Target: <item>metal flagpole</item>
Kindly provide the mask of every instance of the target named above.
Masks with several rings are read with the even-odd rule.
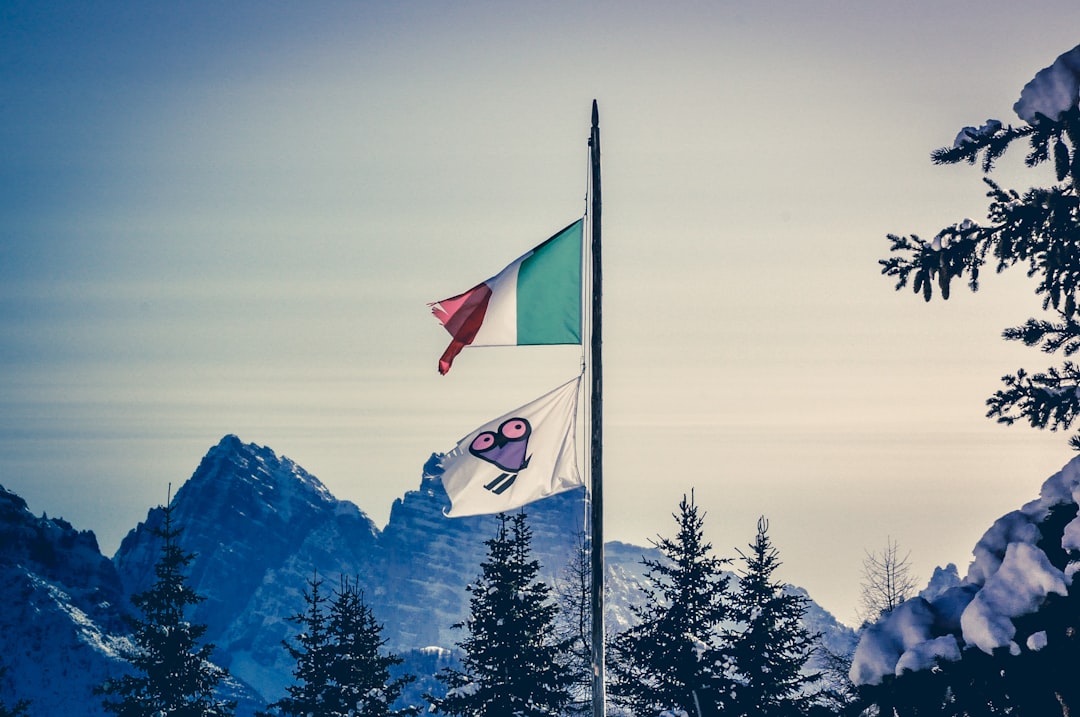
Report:
[[[601,304],[602,291],[601,262],[601,190],[600,139],[597,102],[594,98],[592,106],[592,123],[589,141],[591,172],[591,236],[592,278],[590,367],[591,379],[591,432],[590,455],[591,490],[591,552],[590,557],[591,587],[591,648],[593,673],[592,712],[594,717],[605,717],[604,592],[604,560],[602,486],[602,361]]]

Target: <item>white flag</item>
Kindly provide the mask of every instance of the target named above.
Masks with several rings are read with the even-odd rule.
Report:
[[[548,496],[584,485],[576,461],[576,423],[578,394],[581,380],[580,376],[536,400],[486,423],[466,436],[444,457],[442,482],[453,504],[446,515],[452,517],[497,513],[513,509]]]

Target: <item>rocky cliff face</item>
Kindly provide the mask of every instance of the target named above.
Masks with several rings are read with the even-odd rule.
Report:
[[[387,526],[380,536],[380,557],[373,569],[373,602],[381,607],[379,618],[386,621],[385,638],[398,649],[434,646],[451,648],[462,636],[450,627],[465,617],[468,611],[468,594],[463,588],[476,578],[487,552],[484,542],[495,535],[498,520],[493,516],[446,518],[442,512],[451,505],[440,481],[442,469],[437,456],[432,456],[425,465],[420,487],[394,502]],[[544,567],[546,579],[550,581],[568,562],[574,547],[573,537],[581,532],[582,490],[556,495],[527,507],[533,534],[533,551]]]
[[[191,620],[208,625],[206,639],[217,645],[216,660],[264,694],[281,695],[292,674],[280,641],[291,634],[292,627],[285,618],[303,609],[302,590],[316,572],[325,578],[366,573],[378,541],[375,525],[353,504],[335,499],[319,480],[285,457],[279,457],[271,450],[227,436],[209,451],[189,480],[180,488],[174,499],[173,523],[183,529],[178,541],[185,550],[196,554],[189,575],[190,585],[207,599],[192,610]],[[161,523],[162,511],[154,508],[143,522],[126,536],[113,559],[129,593],[145,590],[152,581],[160,543],[152,531]]]
[[[92,691],[107,679],[124,673],[129,667],[122,655],[133,648],[125,616],[131,614],[130,593],[112,561],[100,554],[94,532],[77,530],[64,520],[33,516],[23,499],[0,486],[0,606],[0,666],[6,669],[0,680],[0,702],[11,707],[17,699],[29,699],[31,715],[105,715],[100,698]],[[263,703],[253,690],[234,679],[222,686],[222,696],[238,701],[237,717],[250,717]]]
[[[78,713],[93,716],[103,714],[92,695],[92,688],[122,663],[118,651],[126,642],[120,608],[126,601],[120,578],[112,563],[100,554],[93,532],[79,531],[63,520],[33,516],[22,498],[0,487],[0,626],[0,665],[8,669],[0,679],[0,695],[15,695],[31,701],[31,714],[66,714],[73,698],[88,706]]]

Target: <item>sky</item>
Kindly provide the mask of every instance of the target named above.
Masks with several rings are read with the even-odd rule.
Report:
[[[605,536],[637,545],[673,532],[672,511],[690,490],[706,513],[706,535],[724,557],[749,544],[762,514],[784,564],[779,573],[845,621],[854,623],[863,558],[895,539],[921,580],[951,561],[964,573],[977,540],[996,518],[1036,497],[1043,481],[1073,457],[1064,436],[986,420],[984,402],[1007,372],[1047,365],[1044,356],[1000,340],[1000,331],[1037,313],[1039,301],[1022,271],[984,277],[982,289],[928,304],[878,273],[890,233],[931,236],[965,217],[985,219],[985,189],[976,166],[933,167],[928,153],[989,118],[1020,124],[1011,109],[1026,81],[1080,41],[1076,0],[1044,0],[1021,9],[1009,1],[675,3],[327,2],[8,2],[0,4],[0,484],[26,498],[31,509],[95,531],[106,554],[228,433],[287,455],[384,526],[394,500],[418,486],[424,461],[492,418],[534,399],[575,375],[582,361],[578,347],[467,348],[444,378],[435,365],[449,338],[425,305],[470,288],[584,213],[590,104],[598,100],[603,157]],[[1000,165],[999,179],[1020,189],[1050,178],[1023,168],[1018,147]]]

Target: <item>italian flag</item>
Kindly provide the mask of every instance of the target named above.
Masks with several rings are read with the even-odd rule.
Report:
[[[454,359],[465,346],[581,344],[582,244],[583,219],[579,219],[512,263],[495,276],[457,296],[430,304],[433,314],[452,336],[452,341],[439,360],[440,375],[448,372]]]

